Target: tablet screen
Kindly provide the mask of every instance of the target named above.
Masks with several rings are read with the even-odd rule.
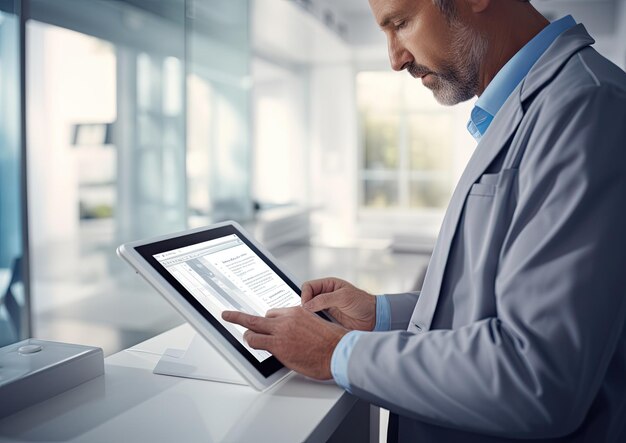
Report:
[[[221,313],[225,310],[236,310],[263,317],[268,309],[300,305],[300,289],[245,236],[232,225],[225,225],[133,247],[147,262],[249,362],[266,378],[284,367],[274,356],[267,352],[250,348],[243,339],[245,328],[221,320]],[[317,314],[327,319],[322,313]]]
[[[296,306],[300,304],[300,296],[283,280],[247,245],[235,234],[155,254],[154,258],[207,310],[261,363],[272,355],[269,352],[250,348],[243,339],[245,328],[221,320],[221,313],[225,310],[235,310],[258,316],[264,316],[269,309]]]

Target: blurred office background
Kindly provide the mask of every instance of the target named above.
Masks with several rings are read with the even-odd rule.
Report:
[[[378,29],[364,0],[0,0],[0,307],[0,346],[30,335],[46,339],[98,345],[109,355],[181,323],[183,319],[116,257],[115,250],[120,243],[233,218],[243,223],[301,280],[329,275],[347,278],[374,293],[400,292],[418,287],[451,192],[476,144],[464,128],[473,102],[449,108],[438,105],[419,81],[389,68],[384,35]],[[535,0],[534,5],[552,20],[570,13],[596,37],[596,48],[624,69],[626,65],[626,2],[621,0]]]

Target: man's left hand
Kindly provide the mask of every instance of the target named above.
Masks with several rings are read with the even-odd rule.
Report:
[[[269,310],[264,318],[235,311],[226,311],[222,312],[222,318],[227,321],[238,324],[248,329],[244,334],[244,338],[250,347],[257,349],[266,350],[272,354],[287,367],[314,379],[324,380],[332,378],[330,364],[333,352],[337,344],[348,330],[338,325],[329,322],[301,307],[294,307]]]

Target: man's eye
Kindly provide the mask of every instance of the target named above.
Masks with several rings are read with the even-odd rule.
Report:
[[[406,25],[406,20],[401,20],[401,21],[394,23],[394,29],[397,30],[403,29]]]

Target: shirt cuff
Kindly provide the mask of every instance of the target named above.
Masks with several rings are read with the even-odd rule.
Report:
[[[389,300],[386,295],[376,296],[376,323],[373,331],[389,331],[391,328],[391,309]]]
[[[350,331],[342,337],[342,338],[338,343],[331,357],[331,373],[336,383],[347,391],[351,393],[348,374],[348,365],[350,356],[355,345],[361,335],[367,333],[364,331]]]

